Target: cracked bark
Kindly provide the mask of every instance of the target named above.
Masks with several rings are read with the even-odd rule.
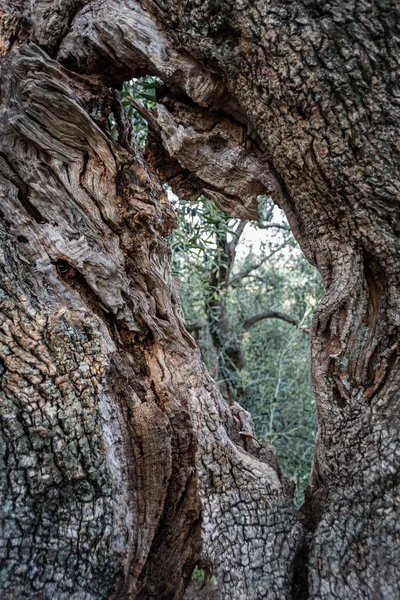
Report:
[[[222,598],[399,598],[400,547],[396,514],[399,502],[398,342],[399,324],[398,204],[397,163],[398,156],[395,36],[397,13],[393,2],[272,2],[223,1],[194,2],[74,1],[18,1],[0,8],[1,98],[0,186],[1,194],[1,393],[2,593],[4,598],[181,598],[193,566],[201,559],[218,577]],[[251,418],[236,405],[228,408],[201,364],[198,351],[184,327],[174,280],[170,277],[168,236],[175,222],[158,177],[189,199],[204,191],[226,210],[241,218],[255,218],[258,194],[267,193],[280,203],[302,248],[323,275],[327,291],[314,317],[312,336],[313,380],[318,409],[319,430],[312,476],[303,513],[306,538],[293,504],[291,487],[277,465],[273,449],[267,443],[260,449],[238,431],[252,431]],[[120,119],[120,143],[111,139],[106,118],[117,100],[108,87],[147,72],[158,75],[166,84],[154,118],[147,156],[152,165],[144,162]]]

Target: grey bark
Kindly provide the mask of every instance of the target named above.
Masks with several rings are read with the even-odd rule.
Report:
[[[1,100],[0,183],[1,197],[1,391],[2,595],[6,598],[181,598],[192,568],[201,559],[218,577],[222,598],[370,599],[399,597],[400,538],[398,528],[399,483],[398,358],[399,310],[398,105],[395,46],[398,18],[393,2],[200,2],[68,1],[18,1],[0,8]],[[250,417],[236,405],[228,408],[201,364],[198,351],[184,327],[171,271],[167,238],[175,221],[154,169],[184,197],[195,197],[203,191],[236,217],[253,218],[257,215],[257,195],[267,193],[280,203],[303,250],[325,279],[326,293],[315,315],[312,333],[313,382],[318,409],[319,429],[312,476],[302,519],[306,534],[293,505],[291,485],[279,470],[272,447],[261,447],[239,431],[253,432]],[[129,129],[119,116],[119,142],[112,139],[106,120],[110,111],[121,115],[115,95],[108,88],[135,75],[156,73],[167,85],[154,119],[146,163],[129,140]]]
[[[122,116],[119,120],[119,143],[112,139],[107,120],[108,113],[119,114],[115,96],[105,85],[140,72],[148,54],[184,82],[187,65],[171,48],[168,61],[154,24],[137,4],[116,6],[112,26],[116,42],[118,35],[129,64],[108,70],[101,48],[86,51],[95,68],[97,58],[104,62],[100,73],[77,74],[71,61],[61,59],[75,23],[83,22],[83,31],[100,26],[100,46],[106,33],[110,6],[60,3],[51,7],[40,2],[33,5],[9,5],[2,15],[1,160],[2,284],[1,341],[2,455],[2,597],[7,598],[180,598],[196,563],[202,561],[217,572],[221,585],[243,597],[250,582],[243,574],[249,559],[236,552],[239,545],[258,558],[256,591],[269,587],[272,572],[281,574],[273,587],[289,589],[296,546],[284,540],[277,547],[272,543],[277,528],[292,540],[302,537],[289,484],[268,456],[259,461],[252,438],[243,439],[239,431],[253,431],[249,416],[237,406],[228,409],[202,365],[198,350],[184,327],[175,284],[170,274],[170,249],[167,239],[176,220],[156,176],[131,143]],[[200,76],[196,61],[189,62],[195,79]],[[85,44],[74,40],[74,50],[86,52]]]

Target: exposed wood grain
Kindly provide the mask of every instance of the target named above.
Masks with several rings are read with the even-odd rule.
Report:
[[[399,315],[398,100],[396,93],[396,10],[392,2],[231,2],[73,1],[6,2],[0,10],[1,99],[0,182],[1,196],[1,300],[2,488],[4,512],[1,549],[5,575],[1,585],[4,598],[180,598],[199,556],[217,574],[222,598],[312,599],[398,597],[400,550],[398,531],[399,475],[398,364]],[[247,218],[257,214],[257,194],[270,193],[280,203],[303,250],[325,279],[326,293],[315,315],[312,334],[313,380],[318,410],[319,429],[312,478],[303,513],[307,539],[294,509],[291,484],[281,473],[272,447],[266,441],[261,448],[241,430],[253,434],[251,419],[238,405],[227,407],[205,370],[183,322],[176,287],[170,272],[170,251],[167,239],[176,221],[154,169],[187,198],[205,191],[232,214]],[[117,100],[110,87],[134,75],[157,74],[165,83],[152,124],[147,164],[130,141],[127,125],[120,119],[119,143],[113,140],[106,120]]]

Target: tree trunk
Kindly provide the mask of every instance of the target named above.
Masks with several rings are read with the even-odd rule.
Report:
[[[400,312],[398,242],[400,227],[396,173],[398,153],[395,38],[396,14],[391,2],[336,3],[259,1],[157,2],[64,0],[30,2],[19,0],[0,9],[1,97],[0,183],[1,267],[0,385],[1,389],[2,594],[7,598],[181,598],[194,565],[201,560],[218,578],[221,599],[399,598],[400,540],[396,515],[399,503],[398,341]],[[202,366],[198,352],[183,323],[171,270],[168,237],[175,221],[154,169],[184,197],[194,197],[203,191],[236,217],[255,218],[258,194],[269,193],[284,208],[296,238],[325,281],[326,294],[315,315],[312,334],[313,381],[318,410],[319,429],[313,471],[301,525],[292,501],[293,489],[277,467],[273,450],[266,442],[261,449],[238,431],[253,432],[249,416],[236,405],[228,407]],[[156,73],[167,85],[167,94],[151,121],[150,168],[131,141],[115,92],[108,90],[132,76]],[[119,141],[112,140],[107,119],[112,111],[118,120]]]
[[[242,393],[238,376],[238,371],[244,367],[245,361],[240,339],[233,329],[228,318],[226,305],[230,274],[234,265],[237,245],[247,221],[239,221],[235,236],[230,242],[226,231],[216,231],[216,264],[211,267],[208,284],[209,291],[205,303],[209,334],[216,352],[217,360],[215,376],[218,381],[220,390],[225,399],[231,404],[235,401],[239,401]]]

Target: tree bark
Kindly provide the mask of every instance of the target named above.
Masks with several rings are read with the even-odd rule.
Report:
[[[398,17],[393,2],[224,1],[193,2],[86,0],[19,2],[0,8],[1,99],[0,184],[1,195],[1,394],[2,592],[4,598],[180,598],[194,566],[200,560],[217,575],[221,598],[318,599],[399,598],[400,541],[396,513],[399,503],[398,337],[399,333],[399,259],[398,156],[395,35]],[[327,290],[314,318],[312,334],[313,381],[320,422],[313,471],[302,518],[306,533],[294,508],[291,485],[280,471],[272,448],[266,442],[261,449],[238,431],[252,432],[251,419],[236,405],[228,407],[203,368],[196,347],[184,328],[177,292],[169,270],[170,252],[167,240],[175,220],[154,169],[184,197],[195,197],[204,190],[224,209],[241,218],[255,218],[258,194],[269,193],[282,207],[305,254],[323,276]],[[167,86],[153,121],[147,164],[129,141],[129,130],[111,87],[139,74],[157,74]],[[119,141],[113,140],[106,120],[110,112],[118,115]]]
[[[2,449],[2,595],[6,598],[180,598],[195,566],[201,560],[217,573],[222,590],[243,597],[247,587],[259,594],[272,584],[276,596],[288,595],[296,546],[302,534],[293,503],[291,487],[268,454],[258,460],[255,442],[238,434],[243,430],[253,432],[249,416],[236,405],[229,410],[201,364],[198,350],[184,327],[175,284],[170,274],[170,248],[166,239],[176,221],[158,180],[129,138],[115,94],[105,86],[147,69],[148,40],[155,45],[149,52],[180,77],[182,67],[176,54],[167,61],[150,18],[137,4],[115,6],[113,35],[127,56],[128,66],[113,57],[116,68],[109,68],[103,52],[91,36],[100,25],[100,46],[106,40],[110,6],[60,3],[50,8],[39,1],[30,14],[28,5],[10,5],[2,15],[1,160],[2,285],[1,339]],[[70,37],[76,37],[80,24],[91,29],[90,48],[75,39],[72,46],[92,63],[82,74],[72,60],[60,58]],[[119,115],[119,142],[113,141],[107,119],[109,112]],[[250,556],[258,556],[250,578],[245,575]]]

